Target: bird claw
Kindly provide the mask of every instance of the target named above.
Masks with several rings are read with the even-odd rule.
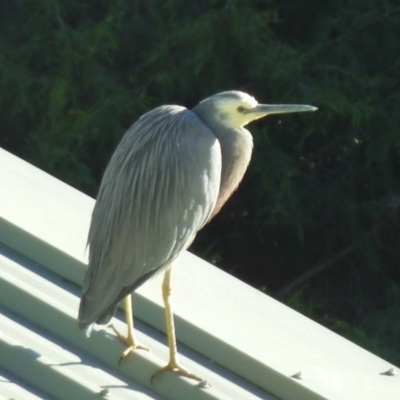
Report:
[[[121,365],[122,361],[132,352],[136,350],[144,350],[149,352],[151,351],[149,348],[138,343],[138,344],[133,345],[129,346],[124,350],[119,359],[119,365]]]
[[[152,376],[151,381],[152,384],[154,384],[154,381],[162,374],[167,371],[172,371],[180,375],[188,378],[193,379],[199,382],[199,386],[203,388],[208,388],[212,386],[205,380],[199,376],[190,372],[190,371],[180,365],[179,364],[178,362],[174,362],[170,361],[166,366],[162,368],[157,370]]]
[[[136,339],[132,336],[125,336],[120,333],[114,325],[111,324],[107,327],[110,329],[115,333],[118,339],[124,343],[127,347],[123,352],[119,360],[119,364],[132,352],[135,350],[145,350],[149,352],[150,352],[150,349],[136,341]]]

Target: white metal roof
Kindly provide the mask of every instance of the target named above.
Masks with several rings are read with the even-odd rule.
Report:
[[[165,365],[169,354],[166,344],[164,320],[159,276],[146,283],[134,294],[134,312],[138,339],[153,352],[137,351],[118,365],[123,346],[109,330],[96,329],[89,340],[78,328],[76,320],[80,288],[86,267],[85,250],[87,232],[94,200],[5,151],[0,149],[0,399],[87,399],[259,399],[310,400],[314,399],[355,400],[398,400],[400,396],[400,377],[382,374],[390,368],[395,367],[187,252],[177,262],[173,274],[173,300],[180,358],[183,364],[212,384],[210,389],[200,388],[196,383],[171,373],[165,373],[152,385],[149,380],[155,370]],[[113,323],[123,331],[126,326],[120,313]],[[303,379],[291,377],[300,371]]]

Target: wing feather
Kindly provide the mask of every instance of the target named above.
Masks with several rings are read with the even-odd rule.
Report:
[[[221,151],[219,143],[214,134],[193,112],[179,106],[162,106],[144,115],[128,130],[115,152],[105,172],[93,213],[88,241],[89,247],[89,266],[84,284],[79,318],[81,327],[85,327],[96,321],[106,322],[111,317],[118,301],[156,270],[166,265],[191,244],[196,233],[210,218],[215,207],[220,187],[221,167]]]

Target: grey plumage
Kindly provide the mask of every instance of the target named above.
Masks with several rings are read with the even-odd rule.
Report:
[[[315,107],[305,106],[276,106],[258,105],[254,98],[242,92],[231,91],[217,94],[201,102],[192,110],[177,106],[161,106],[147,113],[131,126],[116,149],[105,172],[93,213],[88,241],[89,247],[89,266],[83,287],[79,315],[79,326],[83,329],[89,328],[95,323],[103,324],[108,322],[114,313],[119,301],[138,287],[158,271],[170,265],[177,256],[190,245],[196,234],[219,210],[241,181],[251,157],[253,143],[251,135],[243,126],[253,120],[271,113],[305,111],[313,111]]]
[[[119,301],[136,288],[159,269],[165,266],[190,244],[195,234],[211,217],[218,195],[221,170],[221,154],[219,142],[210,130],[193,112],[179,106],[162,106],[142,116],[128,131],[117,148],[104,175],[93,214],[89,237],[89,269],[84,283],[79,318],[81,328],[85,328],[93,322],[107,323],[113,314]]]

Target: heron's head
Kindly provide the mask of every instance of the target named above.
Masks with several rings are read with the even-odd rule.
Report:
[[[305,105],[276,105],[260,104],[251,96],[243,92],[237,91],[225,91],[212,96],[204,100],[195,108],[202,109],[201,113],[204,117],[204,111],[213,114],[213,119],[231,128],[237,128],[242,127],[255,120],[266,116],[270,114],[286,113],[312,111],[318,110],[316,107]]]

